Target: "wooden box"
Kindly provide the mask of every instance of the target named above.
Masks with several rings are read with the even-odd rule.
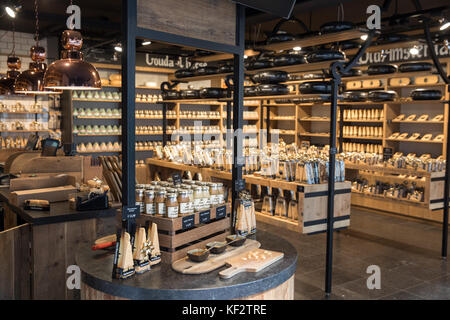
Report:
[[[213,241],[224,241],[226,236],[230,234],[230,215],[231,207],[229,203],[198,212],[175,218],[170,218],[154,215],[141,214],[137,221],[138,224],[145,225],[148,220],[151,223],[156,223],[158,227],[159,239],[162,261],[166,263],[171,263],[187,255],[187,251],[196,248],[204,248],[207,243]]]
[[[306,234],[313,234],[323,232],[327,230],[327,212],[328,184],[318,184],[312,185],[289,182],[279,182],[279,184],[297,184],[298,220],[296,220],[285,217],[269,215],[258,212],[256,213],[257,221],[263,222],[286,228],[290,230]],[[336,183],[335,186],[334,218],[334,230],[345,228],[350,225],[351,185],[349,181]]]
[[[25,200],[30,199],[48,200],[50,202],[67,201],[70,193],[73,193],[77,191],[77,189],[70,185],[65,186],[61,186],[57,187],[36,189],[28,190],[16,191],[11,193],[10,199],[10,203],[17,206],[21,206]]]

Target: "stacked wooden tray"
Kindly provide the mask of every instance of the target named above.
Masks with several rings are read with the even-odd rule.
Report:
[[[184,257],[189,250],[196,248],[203,247],[209,242],[218,240],[223,241],[226,236],[230,234],[230,219],[231,205],[228,203],[216,207],[175,218],[169,218],[161,216],[141,214],[137,222],[143,225],[148,221],[156,223],[158,227],[159,238],[162,262],[166,263],[171,263]]]

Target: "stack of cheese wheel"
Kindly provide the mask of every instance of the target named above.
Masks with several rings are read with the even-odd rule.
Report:
[[[111,74],[109,77],[111,85],[116,86],[121,86],[121,75],[119,74]]]

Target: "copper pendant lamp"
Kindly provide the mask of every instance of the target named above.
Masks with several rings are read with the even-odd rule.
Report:
[[[14,21],[13,24],[13,48],[11,54],[7,57],[7,63],[8,69],[6,78],[0,79],[0,95],[10,95],[15,93],[15,82],[16,78],[20,75],[19,69],[21,68],[21,61],[19,57],[15,56],[15,32]]]
[[[15,84],[15,93],[32,94],[59,94],[63,92],[59,91],[56,91],[44,88],[44,76],[47,66],[43,61],[45,60],[46,56],[45,48],[39,46],[39,26],[38,13],[37,0],[35,0],[36,31],[35,39],[36,41],[36,45],[32,46],[30,50],[30,56],[32,61],[29,65],[29,69],[21,73],[17,78]]]
[[[101,90],[101,81],[97,69],[91,64],[83,61],[83,57],[82,52],[79,51],[82,46],[83,40],[80,32],[72,30],[65,30],[62,34],[61,42],[64,49],[61,53],[62,59],[56,61],[50,64],[44,75],[44,87],[48,89],[61,90]]]

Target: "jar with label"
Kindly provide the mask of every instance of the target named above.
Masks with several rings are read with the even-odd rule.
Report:
[[[217,183],[211,183],[210,186],[210,201],[211,206],[215,206],[218,205],[218,197],[219,189]]]
[[[135,192],[136,200],[135,198],[136,205],[139,205],[140,207],[140,213],[144,213],[144,189],[136,189]]]
[[[198,186],[197,186],[193,188],[194,194],[194,210],[196,211],[200,211],[203,207],[203,196],[202,187]]]
[[[179,210],[179,214],[182,215],[190,213],[190,207],[191,207],[190,203],[190,199],[188,194],[188,190],[179,190],[178,195]]]
[[[203,209],[207,209],[210,208],[211,203],[209,187],[208,185],[204,185],[203,187],[202,185],[203,203]]]
[[[217,198],[217,204],[220,205],[224,203],[225,202],[224,193],[224,188],[223,183],[215,183],[217,184],[218,192],[216,196]]]
[[[186,189],[187,193],[188,193],[189,201],[189,213],[194,213],[194,190],[192,189]]]
[[[166,205],[167,217],[170,218],[174,218],[178,217],[179,207],[176,193],[168,193],[166,199]]]
[[[145,213],[147,214],[154,215],[156,214],[155,197],[155,192],[152,190],[146,190],[145,193]]]
[[[166,203],[165,205],[166,197],[166,191],[162,190],[158,190],[155,194],[155,198],[156,214],[161,215],[165,215],[166,213]]]

